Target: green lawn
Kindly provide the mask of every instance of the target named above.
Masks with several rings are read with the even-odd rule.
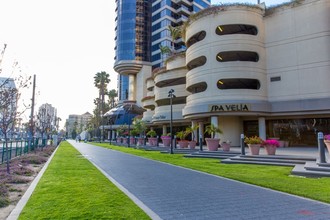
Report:
[[[179,154],[164,154],[156,151],[146,151],[132,148],[122,147],[106,144],[92,143],[96,145],[132,154],[151,159],[161,161],[172,164],[197,170],[216,175],[225,177],[236,180],[285,192],[325,202],[330,204],[330,178],[306,178],[289,175],[292,167],[261,165],[226,164],[219,163],[219,159],[190,158],[186,158]]]
[[[138,207],[123,193],[114,185],[98,170],[74,148],[67,142],[62,142],[54,157],[46,171],[42,177],[30,199],[20,215],[19,219],[151,219]]]

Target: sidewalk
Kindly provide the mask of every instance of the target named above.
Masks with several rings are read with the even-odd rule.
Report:
[[[245,219],[243,220],[252,219],[286,219],[312,219],[314,220],[329,219],[330,213],[330,205],[323,203],[243,183],[167,164],[107,149],[73,141],[68,141],[95,165],[112,181],[127,194],[143,209],[154,219]]]

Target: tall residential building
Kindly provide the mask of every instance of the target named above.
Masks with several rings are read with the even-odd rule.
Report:
[[[190,14],[197,12],[210,5],[210,0],[155,0],[151,1],[137,0],[116,0],[117,5],[116,10],[117,15],[116,20],[116,46],[115,48],[116,52],[114,70],[119,73],[118,82],[119,101],[130,100],[140,101],[137,95],[136,89],[140,86],[141,81],[151,76],[151,68],[156,68],[162,66],[162,56],[159,45],[171,47],[171,37],[168,28],[169,24],[174,27],[180,25],[188,18]],[[176,51],[185,50],[182,39],[178,39],[175,43],[174,47]],[[142,72],[146,74],[137,75],[138,72]]]
[[[58,126],[57,125],[57,109],[50,104],[46,103],[40,106],[37,114],[36,123],[35,125],[38,138],[39,136],[49,134],[53,131],[56,131]]]

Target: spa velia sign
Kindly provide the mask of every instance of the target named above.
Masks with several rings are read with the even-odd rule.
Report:
[[[241,111],[250,111],[250,107],[251,108],[249,104],[237,103],[239,104],[233,103],[229,104],[225,104],[215,105],[209,105],[209,111],[212,112],[223,112],[234,111],[232,112]]]

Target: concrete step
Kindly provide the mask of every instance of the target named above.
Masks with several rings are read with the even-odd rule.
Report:
[[[305,165],[303,165],[299,164],[301,165],[296,165],[291,172],[291,174],[300,176],[311,177],[330,177],[330,172],[319,171],[315,170],[309,170],[305,169]]]
[[[288,163],[276,162],[266,161],[248,160],[232,160],[232,158],[228,158],[220,161],[222,162],[220,163],[231,164],[245,164],[266,165],[283,166],[289,166],[293,167],[297,164],[293,163]]]
[[[231,155],[233,156],[241,154],[237,152],[228,151],[224,151],[220,150],[221,151],[197,151],[192,154],[201,155]]]
[[[209,155],[205,154],[206,155],[200,154],[202,155],[196,154],[188,154],[184,155],[184,157],[191,158],[207,158],[222,159],[228,159],[226,158],[231,157],[231,155],[227,156],[229,155],[217,155],[207,154]]]
[[[271,163],[294,164],[305,164],[306,161],[302,160],[294,159],[281,158],[269,157],[253,157],[239,156],[235,156],[237,157],[232,157],[228,159],[236,161],[241,161],[262,162],[267,163],[267,162]]]
[[[319,165],[319,163],[311,162],[306,162],[305,166],[303,167],[307,170],[312,171],[316,171],[329,172],[330,174],[330,166]]]
[[[290,160],[305,161],[316,161],[316,158],[314,157],[303,156],[287,155],[241,155],[242,158],[253,158],[258,159],[262,158],[271,159]]]

